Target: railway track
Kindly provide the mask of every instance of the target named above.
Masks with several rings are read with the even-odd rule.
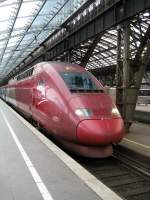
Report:
[[[95,176],[95,177],[101,181],[120,196],[124,199],[129,200],[149,200],[150,198],[150,168],[144,164],[137,161],[124,154],[119,153],[116,149],[112,157],[105,159],[93,159],[85,158],[74,156],[77,162],[78,162]]]

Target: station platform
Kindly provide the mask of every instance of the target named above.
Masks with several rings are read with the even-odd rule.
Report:
[[[140,104],[136,106],[136,111],[139,111],[150,112],[150,104],[144,105],[146,104]]]
[[[124,139],[123,140],[119,145],[124,147],[132,151],[132,152],[142,156],[146,163],[148,160],[149,157],[150,159],[150,104],[144,105],[145,104],[141,104],[136,106],[136,111],[137,119],[140,119],[140,121],[144,121],[147,123],[143,123],[137,122],[133,123],[130,129],[130,132],[126,134]],[[149,162],[150,164],[150,161]]]
[[[5,200],[76,200],[109,200],[107,199],[116,200],[121,200],[121,198],[103,184],[65,153],[54,144],[31,125],[23,118],[10,108],[7,104],[0,100],[0,199]]]
[[[130,156],[132,155],[137,157],[137,159],[139,159],[143,161],[143,163],[145,163],[150,166],[150,126],[149,124],[139,123],[141,122],[137,122],[133,123],[130,129],[130,132],[125,134],[125,136],[121,143],[119,143],[119,147],[122,147],[129,151]]]

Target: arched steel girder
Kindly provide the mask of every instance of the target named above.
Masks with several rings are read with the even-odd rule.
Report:
[[[96,34],[104,32],[104,30],[107,30],[119,23],[120,23],[126,19],[132,17],[139,12],[149,8],[150,4],[149,0],[140,1],[142,0],[136,1],[132,0],[127,0],[125,1],[121,0],[117,0],[97,1],[92,0],[92,1],[88,0],[88,4],[85,3],[77,12],[70,17],[61,25],[59,30],[57,30],[47,39],[44,41],[42,46],[46,47],[44,52],[39,53],[39,51],[37,48],[37,54],[34,49],[33,58],[35,54],[35,60],[40,57],[45,57],[44,54],[46,54],[47,59],[54,59],[63,55],[65,51],[71,51],[81,43],[85,42],[86,40],[95,36]],[[24,67],[28,65],[27,61],[25,61],[29,59],[24,59],[23,64]],[[7,76],[10,77],[15,72],[12,72]],[[30,64],[31,64],[34,59],[30,59]],[[41,49],[41,47],[38,48]]]

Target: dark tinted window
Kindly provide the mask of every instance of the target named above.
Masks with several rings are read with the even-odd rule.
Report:
[[[73,92],[82,91],[80,92],[85,91],[101,91],[101,89],[96,86],[95,82],[94,82],[89,74],[85,72],[84,73],[74,72],[61,72],[60,74],[63,79],[70,90],[71,91]]]
[[[42,86],[46,85],[45,84],[44,80],[40,79],[38,83],[38,85]]]
[[[142,91],[142,88],[139,92],[139,96],[150,96],[150,89],[143,89]]]

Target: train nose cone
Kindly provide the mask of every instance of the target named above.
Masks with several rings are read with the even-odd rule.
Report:
[[[86,145],[104,145],[112,143],[117,143],[122,139],[124,132],[124,128],[122,119],[118,118],[119,119],[113,119],[95,120],[84,120],[79,123],[77,127],[77,139],[82,143]]]

